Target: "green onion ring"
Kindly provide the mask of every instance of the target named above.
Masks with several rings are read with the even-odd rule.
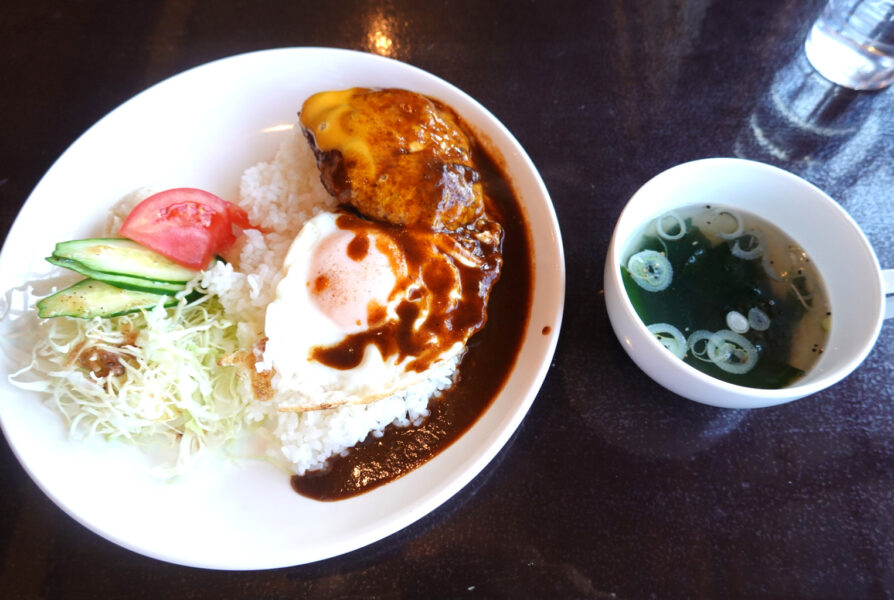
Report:
[[[743,336],[730,330],[719,330],[712,335],[708,341],[706,349],[708,356],[715,365],[727,372],[735,374],[743,374],[749,372],[756,365],[758,358],[758,352],[754,345]]]
[[[700,360],[707,362],[711,362],[707,355],[707,342],[713,334],[707,330],[696,330],[688,337],[687,342],[689,348],[694,356]],[[698,344],[701,342],[706,342],[699,350]]]
[[[735,220],[736,224],[736,228],[731,232],[728,233],[720,232],[716,234],[724,240],[731,240],[740,237],[743,233],[743,223],[738,214],[728,210],[719,210],[716,212],[717,216],[726,214]]]
[[[669,286],[673,278],[673,269],[667,258],[660,253],[653,250],[645,250],[631,256],[627,264],[627,268],[634,281],[642,288],[651,292],[661,292]]]
[[[754,307],[749,309],[747,317],[748,318],[748,322],[751,328],[757,331],[766,331],[769,327],[771,322],[769,316],[761,309]]]
[[[655,222],[655,228],[658,236],[667,240],[680,240],[687,232],[685,221],[675,212],[671,211],[657,218]],[[675,234],[668,234],[664,227],[664,220],[668,218],[675,220],[679,228],[679,232]]]
[[[760,257],[764,255],[765,247],[763,236],[757,230],[750,230],[737,238],[730,249],[731,254],[744,260],[752,260]],[[745,236],[752,236],[757,242],[756,246],[748,250],[743,249],[740,243]]]
[[[740,312],[734,310],[727,313],[726,318],[726,323],[730,330],[740,334],[747,332],[750,327],[749,320]]]
[[[647,326],[648,329],[664,347],[670,351],[677,357],[681,359],[685,356],[688,346],[685,338],[678,328],[667,323],[657,323]]]

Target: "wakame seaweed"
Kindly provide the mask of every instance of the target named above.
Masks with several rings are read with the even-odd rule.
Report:
[[[749,330],[745,335],[755,346],[759,357],[754,368],[743,374],[730,373],[709,362],[695,357],[690,349],[683,358],[685,362],[711,376],[734,384],[763,389],[782,388],[803,375],[804,371],[789,364],[793,332],[807,311],[795,294],[789,293],[782,297],[775,293],[770,279],[760,259],[744,260],[731,254],[733,240],[712,244],[704,234],[687,219],[685,233],[679,240],[668,240],[646,235],[634,252],[654,250],[665,255],[674,271],[670,286],[661,292],[646,291],[634,281],[625,265],[620,266],[626,291],[635,309],[645,324],[668,323],[678,328],[687,339],[695,330],[717,331],[728,328],[726,317],[731,310],[746,315],[751,308],[759,308],[770,318],[772,326],[765,331]]]

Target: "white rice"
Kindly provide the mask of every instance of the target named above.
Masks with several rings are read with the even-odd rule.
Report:
[[[240,347],[249,348],[263,338],[266,306],[274,299],[283,261],[293,239],[307,220],[322,211],[334,209],[336,202],[323,188],[312,152],[296,126],[290,139],[283,143],[273,160],[256,165],[246,170],[242,177],[238,204],[248,213],[250,221],[265,231],[247,230],[228,253],[228,263],[218,263],[204,275],[201,284],[219,297],[228,315],[239,321],[238,332]],[[428,399],[452,384],[458,359],[433,367],[427,379],[390,397],[370,404],[299,413],[275,411],[280,404],[276,396],[270,402],[277,447],[272,452],[275,458],[286,460],[293,471],[300,475],[307,471],[322,468],[328,458],[344,452],[370,435],[380,436],[387,425],[407,426],[420,423],[428,414]],[[259,368],[265,368],[271,357],[260,357]],[[274,377],[274,389],[279,378]]]

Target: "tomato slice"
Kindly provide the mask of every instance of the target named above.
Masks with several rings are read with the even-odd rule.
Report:
[[[135,206],[119,230],[120,235],[137,242],[187,267],[201,269],[207,266],[213,256],[229,248],[236,239],[233,229],[233,224],[243,229],[251,227],[246,213],[237,206],[203,190],[191,188],[176,188],[157,193],[147,198]]]

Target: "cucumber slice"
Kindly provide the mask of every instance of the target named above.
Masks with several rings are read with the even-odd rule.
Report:
[[[111,273],[147,279],[155,281],[185,283],[192,279],[198,271],[183,266],[132,240],[120,238],[92,238],[58,243],[51,255],[56,258],[74,260],[95,272]]]
[[[112,273],[106,273],[94,270],[75,260],[50,256],[46,259],[49,263],[75,271],[89,278],[105,282],[122,289],[158,294],[174,295],[185,288],[185,283],[177,283],[151,280],[124,274]]]
[[[41,318],[50,318],[64,316],[79,318],[113,317],[143,309],[150,309],[162,302],[166,307],[175,305],[179,300],[171,296],[147,293],[122,289],[101,281],[86,279],[37,302],[38,313]]]

